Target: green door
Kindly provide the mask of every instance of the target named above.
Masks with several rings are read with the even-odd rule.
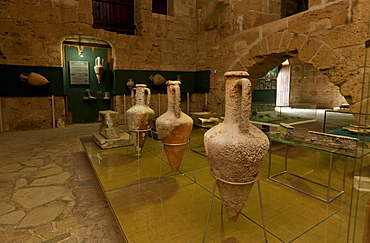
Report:
[[[64,78],[67,92],[67,96],[69,116],[72,116],[72,123],[91,123],[97,121],[99,111],[104,110],[111,110],[111,101],[110,103],[111,96],[107,99],[105,92],[111,93],[111,83],[109,65],[107,55],[108,51],[106,48],[84,47],[82,57],[79,55],[78,48],[74,46],[65,46],[66,64],[66,68],[64,74]],[[101,57],[103,60],[103,65],[105,69],[102,79],[99,83],[94,70],[95,62],[96,57]],[[88,98],[86,90],[91,90],[91,95],[96,98]]]

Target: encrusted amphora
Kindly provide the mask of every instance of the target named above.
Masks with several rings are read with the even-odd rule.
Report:
[[[145,143],[148,134],[150,130],[153,126],[154,116],[154,112],[149,106],[150,102],[151,92],[149,88],[144,84],[136,84],[135,88],[132,89],[131,92],[132,107],[127,110],[128,125],[133,142],[136,149],[139,154]],[[145,100],[145,94],[147,95]]]
[[[259,129],[249,122],[249,118],[251,106],[251,81],[246,78],[250,75],[244,71],[235,71],[225,73],[226,80],[225,85],[225,117],[224,122],[212,128],[205,133],[204,138],[205,149],[210,166],[211,173],[217,180],[217,186],[220,192],[221,200],[229,220],[235,223],[245,203],[254,184],[258,179],[258,174],[261,166],[268,151],[269,145],[269,141],[266,135]]]
[[[178,171],[180,167],[183,155],[188,143],[190,134],[192,130],[193,124],[193,120],[189,116],[182,112],[180,106],[181,96],[180,87],[181,81],[166,81],[167,86],[168,108],[166,112],[156,119],[156,127],[159,137],[163,143],[167,158],[172,170],[174,171]]]
[[[105,69],[103,65],[104,59],[102,57],[98,56],[97,58],[96,56],[94,69],[99,85],[103,77],[104,71]]]

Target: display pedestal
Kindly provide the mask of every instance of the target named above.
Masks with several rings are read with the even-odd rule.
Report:
[[[262,196],[260,186],[259,176],[258,178],[254,180],[249,182],[241,183],[230,182],[217,177],[211,173],[211,174],[215,179],[212,191],[212,194],[209,208],[208,213],[206,224],[203,237],[202,243],[204,243],[206,238],[210,217],[211,212],[212,210],[213,200],[215,196],[215,192],[217,180],[221,181],[228,184],[235,185],[246,185],[251,184],[257,182],[260,205],[262,222],[262,226],[264,231],[265,242],[268,243],[267,234],[265,223],[263,206],[262,201]],[[221,218],[222,216],[222,211],[223,207],[221,207]]]
[[[100,133],[96,132],[94,134],[93,132],[93,137],[94,141],[100,148],[104,149],[108,149],[126,146],[128,146],[132,144],[130,140],[130,136],[126,132],[122,133],[120,133],[120,137],[118,138],[112,138],[108,139],[102,136]]]
[[[190,158],[191,168],[192,166],[193,181],[196,182],[194,171],[194,165],[191,156],[190,141],[186,141],[188,142],[178,144],[174,144],[164,143],[162,141],[162,147],[161,160],[160,164],[159,181],[161,178],[162,173],[162,169],[164,154],[164,146],[177,146],[188,145],[188,150]]]

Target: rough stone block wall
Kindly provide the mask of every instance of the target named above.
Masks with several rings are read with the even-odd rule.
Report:
[[[31,1],[5,1],[0,4],[0,23],[2,27],[0,33],[2,41],[0,45],[0,64],[36,66],[48,66],[59,67],[63,65],[62,41],[67,38],[75,38],[79,36],[104,41],[110,43],[112,47],[112,68],[134,70],[196,71],[196,54],[195,41],[197,32],[196,5],[195,0],[174,1],[173,16],[156,14],[151,12],[151,1],[143,0],[135,1],[135,15],[137,30],[136,35],[126,35],[100,29],[93,29],[92,0],[67,0],[63,1],[47,0],[33,0]],[[37,107],[36,98],[27,98],[7,97],[2,107],[4,119],[3,124],[4,130],[42,128],[47,127],[39,118],[41,110],[30,109],[22,104],[24,99],[33,107]],[[38,101],[49,102],[49,97],[38,97]],[[59,125],[65,124],[66,120],[58,121]],[[11,118],[10,110],[17,111]],[[16,107],[10,104],[20,105]],[[18,121],[12,121],[13,117]]]
[[[212,17],[213,20],[219,20],[219,24],[214,24],[212,28],[202,28],[198,40],[197,70],[218,70],[211,75],[210,107],[216,111],[218,107],[217,103],[224,101],[223,75],[226,71],[237,70],[247,70],[250,74],[252,83],[256,85],[256,80],[281,63],[286,59],[296,57],[301,61],[311,65],[317,70],[326,76],[335,87],[327,94],[333,99],[331,104],[325,104],[321,100],[319,106],[336,106],[336,103],[342,103],[340,98],[334,98],[337,89],[350,105],[354,112],[358,112],[360,108],[370,106],[365,97],[360,97],[361,85],[360,81],[363,75],[364,57],[364,42],[367,38],[370,8],[367,0],[351,1],[333,0],[329,1],[309,0],[309,10],[282,19],[274,18],[277,14],[272,11],[263,13],[256,9],[260,1],[220,1],[226,6]],[[256,6],[254,10],[261,14],[261,19],[255,23],[254,27],[244,28],[241,22],[240,8],[235,7],[243,5]],[[209,6],[201,6],[197,11],[201,23],[206,23],[208,16],[204,15]],[[317,90],[313,90],[314,86],[304,86],[305,94],[320,95],[321,84],[316,86]],[[262,19],[262,14],[270,13],[270,21],[265,23]],[[330,89],[329,85],[325,85],[325,89]],[[315,83],[322,78],[315,78]],[[226,25],[229,21],[235,24]],[[274,0],[268,2],[274,5]],[[315,77],[320,73],[314,73]]]
[[[241,53],[245,52],[247,47],[253,43],[260,35],[259,31],[254,29],[262,25],[280,19],[280,1],[270,0],[263,0],[241,1],[231,0],[229,1],[203,1],[198,5],[197,14],[199,21],[199,26],[200,32],[197,38],[197,70],[211,70],[211,93],[208,97],[208,102],[207,107],[210,111],[219,113],[223,110],[224,96],[224,79],[223,75],[234,61]],[[202,103],[204,99],[200,94],[200,101],[192,103],[190,110],[194,111],[198,109],[197,104]],[[233,70],[245,70],[245,65]]]
[[[53,122],[52,97],[1,97],[2,112],[3,124],[3,131],[31,130],[38,129],[44,129],[53,128]],[[65,127],[65,119],[66,121],[65,110],[64,97],[55,96],[54,101],[55,107],[54,105],[55,126],[56,128]]]
[[[349,103],[355,108],[360,106],[362,98],[358,96],[364,58],[364,40],[367,32],[370,7],[367,0],[335,0],[327,1],[309,0],[309,10],[280,20],[280,0],[190,0],[174,1],[174,16],[165,16],[151,13],[151,1],[147,0],[135,1],[136,13],[137,36],[130,36],[93,28],[92,4],[90,0],[70,0],[66,1],[34,0],[31,1],[6,1],[0,4],[0,21],[1,25],[0,64],[39,66],[63,66],[61,42],[64,38],[82,36],[90,37],[106,41],[112,45],[113,69],[154,70],[184,70],[188,71],[211,70],[211,91],[208,97],[208,109],[218,112],[224,101],[224,72],[232,70],[249,70],[253,84],[257,78],[261,77],[288,57],[296,57],[300,60],[313,66],[328,77],[330,82],[336,85]],[[199,110],[204,101],[203,95],[191,94],[190,111]],[[3,111],[11,108],[3,105]]]
[[[339,93],[339,88],[329,81],[329,78],[321,72],[309,64],[304,63],[295,58],[289,59],[291,67],[291,78],[290,83],[291,87],[290,92],[290,104],[301,103],[311,104],[315,104],[317,108],[324,109],[332,109],[341,105],[347,103],[343,95]]]

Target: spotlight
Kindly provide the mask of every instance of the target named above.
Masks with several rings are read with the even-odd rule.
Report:
[[[80,57],[84,57],[83,48],[79,47],[78,54]]]

